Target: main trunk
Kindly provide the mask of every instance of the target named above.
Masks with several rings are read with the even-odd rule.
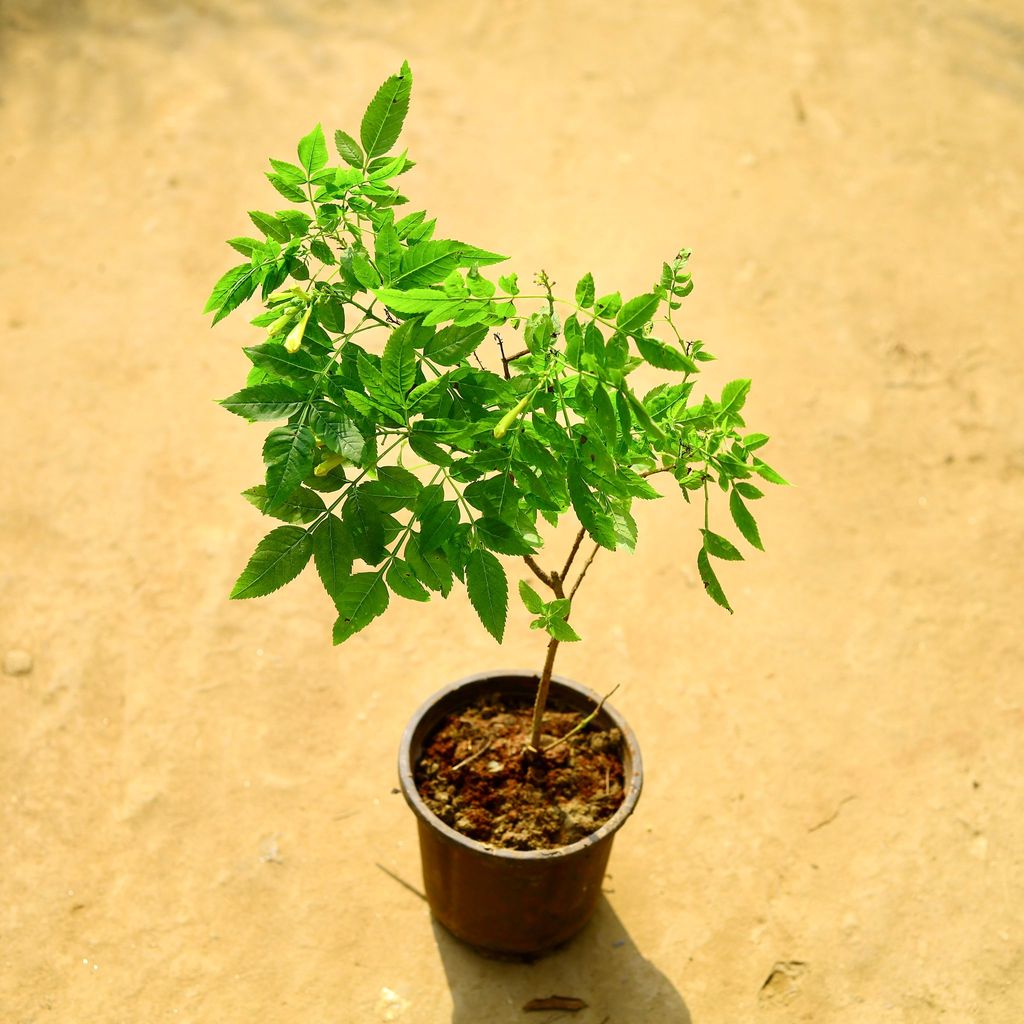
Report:
[[[543,717],[547,702],[554,662],[559,643],[553,636],[549,642],[546,657],[535,700],[531,730],[530,747],[535,750],[540,750],[540,740]]]

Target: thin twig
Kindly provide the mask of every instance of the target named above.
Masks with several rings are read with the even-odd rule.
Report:
[[[523,556],[526,563],[534,573],[545,585],[554,590],[555,586],[551,578],[537,563],[531,555],[528,554]]]
[[[560,574],[562,581],[564,582],[586,533],[585,529],[581,528],[576,537],[564,567]]]
[[[508,380],[512,378],[509,370],[509,360],[506,356],[502,339],[500,334],[495,333],[495,338],[499,348],[500,357],[502,361],[503,374],[505,379]]]
[[[521,358],[530,354],[530,349],[524,349],[519,352],[514,354],[508,358],[509,363]]]
[[[489,737],[486,741],[478,750],[451,767],[449,771],[456,771],[474,760],[485,752],[492,745],[493,737]]]
[[[547,753],[567,740],[587,726],[598,715],[606,701],[615,693],[618,688],[618,683],[612,690],[602,698],[594,710],[571,730],[563,736],[543,748],[542,752]]]
[[[568,596],[571,601],[582,582],[588,570],[600,548],[600,544],[595,544],[595,547],[580,573]]]

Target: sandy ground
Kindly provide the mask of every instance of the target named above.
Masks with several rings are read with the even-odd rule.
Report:
[[[1024,225],[1024,9],[1018,0],[938,0],[934,3],[578,3],[6,2],[0,7],[3,387],[0,409],[0,648],[9,669],[0,679],[0,1022],[513,1022],[526,999],[558,992],[587,999],[582,1024],[790,1021],[880,1024],[1012,1024],[1024,1018],[1024,680],[1019,634],[1024,467],[1022,229]],[[589,641],[564,653],[560,670],[615,696],[643,743],[648,783],[637,813],[618,838],[599,917],[572,947],[533,967],[482,961],[433,928],[423,903],[391,876],[419,885],[413,820],[392,788],[398,735],[414,707],[433,689],[476,668],[539,664],[538,638],[515,611],[503,651],[476,624],[464,599],[400,609],[340,650],[330,645],[331,608],[309,575],[268,601],[230,604],[224,596],[266,524],[237,494],[259,480],[258,434],[211,403],[238,387],[252,335],[241,317],[211,332],[199,312],[213,279],[232,261],[222,239],[248,231],[245,209],[276,206],[261,171],[267,154],[286,158],[313,123],[353,127],[372,88],[407,55],[418,79],[406,141],[419,164],[410,193],[443,217],[444,233],[512,254],[522,275],[544,265],[562,282],[592,268],[601,282],[638,292],[680,243],[693,247],[698,287],[686,306],[686,329],[720,356],[707,378],[754,377],[749,420],[775,437],[770,459],[799,485],[759,507],[768,553],[721,571],[738,613],[730,619],[698,593],[695,514],[675,498],[644,508],[638,554],[596,562],[576,616]]]

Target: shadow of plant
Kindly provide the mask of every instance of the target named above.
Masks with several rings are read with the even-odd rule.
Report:
[[[692,1018],[679,992],[659,969],[642,956],[606,899],[602,897],[594,916],[582,933],[560,950],[533,963],[499,961],[486,958],[452,936],[435,921],[433,927],[452,997],[452,1024],[508,1024],[574,1022],[581,1024],[692,1024]],[[577,1013],[555,1010],[525,1014],[522,1006],[530,1000],[555,995],[581,998],[588,1007]]]

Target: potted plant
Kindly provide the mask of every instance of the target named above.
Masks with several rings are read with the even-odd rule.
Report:
[[[299,142],[297,163],[271,160],[270,183],[292,205],[275,213],[249,212],[260,235],[228,241],[245,259],[219,278],[206,307],[216,323],[258,292],[263,309],[252,321],[266,336],[245,352],[252,364],[245,386],[220,404],[250,421],[278,421],[263,441],[265,481],[243,493],[263,514],[281,521],[261,540],[230,594],[236,600],[269,594],[294,579],[311,560],[336,610],[332,639],[340,644],[384,613],[393,597],[423,602],[463,584],[484,627],[501,643],[510,595],[503,555],[523,561],[519,596],[547,641],[543,667],[536,673],[479,673],[436,693],[414,717],[403,739],[399,769],[403,790],[419,821],[427,892],[435,915],[460,937],[493,951],[535,953],[564,941],[585,922],[596,902],[612,836],[635,806],[641,783],[640,752],[626,722],[597,695],[553,673],[558,645],[580,640],[570,620],[578,589],[599,550],[633,549],[637,539],[633,502],[661,497],[650,478],[670,478],[684,500],[701,502],[697,569],[709,597],[731,612],[712,559],[740,560],[739,548],[711,526],[711,492],[723,491],[734,526],[753,548],[763,547],[749,503],[763,496],[754,479],[786,483],[758,454],[769,438],[745,431],[742,413],[751,381],[733,379],[716,398],[692,394],[701,364],[713,358],[701,341],[685,338],[675,316],[692,285],[686,249],[664,264],[653,287],[625,302],[619,292],[600,293],[588,272],[565,298],[543,271],[525,291],[514,273],[492,278],[489,269],[507,258],[478,246],[435,236],[435,220],[422,211],[403,213],[399,179],[414,166],[405,152],[393,152],[409,106],[412,77],[407,63],[381,86],[362,117],[358,139],[340,130],[333,137],[342,162],[332,164],[320,125]],[[543,534],[571,513],[575,532],[559,562],[542,568]],[[641,366],[661,371],[662,381],[642,395],[633,388]]]

